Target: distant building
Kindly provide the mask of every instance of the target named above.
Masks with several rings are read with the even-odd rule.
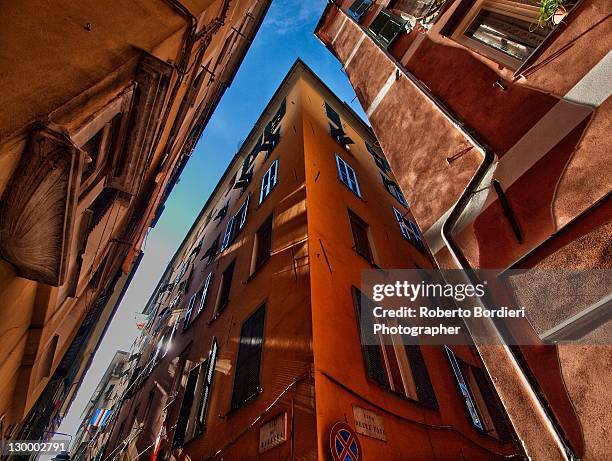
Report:
[[[26,0],[2,6],[0,81],[3,94],[0,115],[0,357],[0,433],[3,438],[39,440],[50,437],[66,413],[109,322],[140,261],[144,237],[163,211],[163,205],[224,91],[229,86],[270,4],[270,0],[204,1],[149,0],[142,2],[43,2]]]
[[[466,346],[361,346],[356,306],[363,269],[431,267],[433,262],[411,213],[371,129],[300,60],[290,70],[224,174],[161,279],[146,308],[149,321],[139,342],[141,355],[113,427],[105,455],[110,459],[303,460],[330,460],[330,432],[337,421],[346,423],[356,435],[365,460],[521,459],[521,451],[475,350]]]
[[[369,119],[426,240],[441,267],[491,269],[505,274],[508,269],[572,269],[611,268],[612,214],[612,148],[609,132],[612,102],[609,2],[601,0],[567,1],[540,18],[540,0],[342,0],[327,5],[315,32],[343,67]],[[479,350],[503,400],[531,459],[602,459],[609,457],[604,440],[610,421],[600,417],[600,409],[607,405],[609,393],[603,375],[607,373],[612,355],[612,348],[545,345],[507,348],[483,348]],[[548,330],[555,335],[535,337],[555,341],[595,337],[609,303],[596,301],[570,316],[560,312],[561,321]]]
[[[108,436],[104,431],[111,418],[113,408],[125,391],[126,379],[130,375],[129,360],[130,354],[123,351],[117,351],[95,390],[82,414],[82,422],[72,442],[71,452],[73,461],[98,461],[102,458],[103,452]]]

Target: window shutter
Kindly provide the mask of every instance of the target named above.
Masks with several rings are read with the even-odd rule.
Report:
[[[461,370],[457,359],[453,351],[448,346],[444,346],[446,353],[457,382],[461,394],[464,399],[467,409],[473,424],[481,430],[484,430],[483,423],[475,405],[473,397]]]
[[[346,165],[346,168],[349,182],[349,186],[357,195],[357,196],[361,197],[360,191],[355,172],[354,171],[350,166]]]
[[[270,177],[269,171],[267,171],[262,178],[262,179],[259,202],[261,204],[268,193],[268,188]]]
[[[378,344],[373,344],[379,340],[370,329],[367,332],[361,331],[361,341],[365,367],[367,376],[386,388],[390,388],[382,354],[382,347]],[[372,302],[357,289],[353,288],[354,299],[356,306],[358,320],[363,319],[363,325],[373,325],[372,309],[368,305]],[[361,302],[369,304],[361,310]],[[361,328],[361,321],[359,327]]]
[[[418,227],[415,223],[410,220],[405,220],[408,226],[412,232],[412,236],[414,240],[416,245],[421,248],[425,248],[423,243],[422,238],[420,231]]]
[[[369,8],[372,4],[372,0],[356,0],[349,8],[349,13],[358,21]]]
[[[218,312],[221,312],[226,306],[229,300],[229,296],[231,287],[235,264],[235,259],[225,270],[223,273],[219,295],[219,301],[217,305],[218,307]]]
[[[327,116],[329,120],[333,122],[336,126],[336,127],[341,128],[342,126],[340,117],[336,111],[326,102],[325,103],[325,107]]]
[[[207,277],[205,281],[204,285],[202,289],[202,296],[199,305],[198,309],[198,313],[199,313],[204,309],[207,297],[209,287],[212,276],[212,272],[210,272]]]
[[[206,425],[206,417],[208,410],[212,382],[216,365],[218,352],[218,345],[216,339],[213,339],[211,350],[208,358],[202,365],[204,372],[203,376],[204,380],[201,391],[198,415],[198,428],[201,433]]]
[[[340,177],[341,181],[348,185],[349,184],[347,170],[347,166],[345,162],[337,155],[336,154],[336,159],[338,170]]]
[[[353,213],[349,211],[349,217],[350,223],[355,245],[355,249],[358,253],[369,261],[372,261],[372,254],[368,234],[368,225],[363,220]]]
[[[257,249],[255,265],[255,269],[257,269],[270,257],[271,249],[272,220],[272,216],[270,216],[257,232]]]
[[[176,426],[173,442],[173,447],[180,447],[184,442],[185,435],[188,421],[194,397],[195,389],[199,372],[199,366],[194,368],[190,371],[187,383]]]
[[[229,245],[232,236],[235,218],[235,216],[228,221],[224,235],[221,247],[221,250],[225,250]]]
[[[481,392],[498,435],[501,441],[504,442],[511,440],[512,434],[509,423],[502,405],[484,370],[477,367],[473,367],[471,368],[479,388]]]
[[[270,183],[270,189],[274,187],[275,186],[277,182],[278,164],[278,159],[272,163],[270,170],[271,174],[269,185]]]
[[[232,400],[232,409],[238,408],[247,401],[259,393],[261,357],[263,342],[265,306],[262,306],[253,314],[248,318],[242,326],[240,343],[236,365],[236,370]]]
[[[405,345],[406,351],[417,390],[417,394],[420,402],[432,408],[438,408],[438,404],[425,362],[423,358],[419,345]]]
[[[191,319],[192,314],[197,295],[193,295],[190,300],[188,304],[188,307],[185,313],[183,324],[183,330],[186,330],[189,326]]]
[[[250,193],[246,198],[245,202],[241,208],[239,213],[240,219],[239,223],[238,230],[241,230],[244,226],[245,225],[248,211],[248,206],[250,197]]]

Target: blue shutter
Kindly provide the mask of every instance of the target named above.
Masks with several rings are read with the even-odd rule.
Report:
[[[231,240],[232,234],[235,219],[235,215],[231,218],[230,218],[227,224],[222,243],[221,248],[222,251],[226,249],[228,247]]]
[[[188,307],[185,313],[183,324],[183,330],[186,330],[189,326],[191,319],[192,314],[196,298],[197,295],[193,295],[190,300],[188,306]]]
[[[202,311],[205,305],[206,300],[209,287],[212,276],[212,272],[210,272],[207,277],[205,281],[204,285],[202,289],[202,295],[198,308],[198,314]]]
[[[448,346],[444,346],[445,350],[458,385],[473,423],[477,427],[484,431],[484,427],[479,415],[470,390],[464,377],[458,362],[453,351]]]
[[[348,176],[346,166],[347,166],[345,162],[337,155],[336,154],[336,159],[340,180],[344,183],[348,185]]]
[[[277,182],[278,164],[278,159],[276,159],[273,163],[270,168],[270,189],[271,189],[275,186]]]
[[[361,197],[360,191],[355,172],[354,171],[350,166],[346,165],[348,177],[350,182],[349,187],[355,192],[357,196]]]

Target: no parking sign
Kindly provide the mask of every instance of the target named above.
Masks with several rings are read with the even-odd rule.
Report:
[[[355,432],[349,425],[344,422],[335,423],[330,432],[330,448],[334,461],[363,461],[361,446]]]

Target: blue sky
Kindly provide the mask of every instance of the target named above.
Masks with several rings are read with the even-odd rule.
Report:
[[[356,99],[351,103],[355,95],[339,63],[312,33],[326,4],[326,0],[274,0],[268,14],[231,86],[226,92],[210,121],[179,181],[168,199],[164,213],[146,240],[145,256],[102,342],[91,367],[68,414],[60,427],[60,431],[74,434],[78,428],[82,411],[117,349],[128,350],[138,333],[135,324],[135,313],[142,311],[165,268],[236,152],[295,60],[299,57],[308,64],[331,89],[365,119],[365,115]]]

